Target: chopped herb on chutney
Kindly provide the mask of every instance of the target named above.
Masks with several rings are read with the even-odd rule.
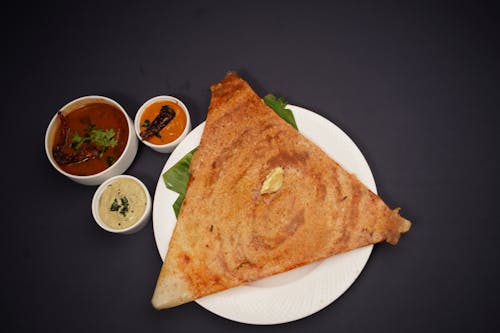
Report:
[[[120,205],[118,203],[117,199],[115,198],[110,208],[110,211],[118,211],[120,207]]]
[[[115,180],[106,186],[99,200],[99,215],[104,223],[114,229],[122,229],[130,227],[142,217],[146,209],[147,203],[147,195],[141,184],[134,179],[123,177]]]
[[[121,204],[117,202],[119,201],[115,197],[110,207],[110,211],[117,211],[124,216],[126,216],[126,214],[129,210],[129,204],[128,200],[126,196],[122,196],[120,199]]]

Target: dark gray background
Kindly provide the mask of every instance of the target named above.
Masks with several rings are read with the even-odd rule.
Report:
[[[499,10],[492,2],[353,2],[241,2],[237,1],[207,2],[167,1],[134,4],[77,2],[53,5],[42,1],[35,5],[22,2],[2,8],[2,102],[2,220],[1,243],[2,329],[17,332],[174,332],[271,331],[294,332],[403,332],[492,331],[498,322],[500,217],[498,212],[499,162]],[[151,225],[135,235],[119,236],[104,232],[94,224],[89,206],[95,188],[76,184],[56,172],[48,162],[43,147],[45,128],[59,107],[79,96],[93,94],[107,95],[122,104],[132,118],[143,101],[158,94],[172,94],[187,103],[195,126],[204,120],[209,101],[209,85],[222,79],[228,70],[236,70],[262,95],[271,92],[284,97],[291,103],[314,110],[342,128],[359,145],[371,168],[381,195],[391,207],[402,206],[402,214],[414,222],[412,230],[395,247],[385,244],[376,245],[367,266],[352,287],[334,303],[314,315],[292,323],[268,327],[244,325],[218,317],[194,303],[157,313],[149,303],[161,263]],[[152,194],[167,156],[141,146],[135,161],[127,172],[143,180]]]

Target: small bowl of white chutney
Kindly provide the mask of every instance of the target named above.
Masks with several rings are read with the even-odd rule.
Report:
[[[140,230],[149,222],[151,214],[151,198],[149,192],[144,183],[135,177],[128,175],[119,175],[109,179],[101,184],[96,191],[93,197],[92,204],[92,214],[97,224],[104,230],[115,233],[128,234],[134,233]]]

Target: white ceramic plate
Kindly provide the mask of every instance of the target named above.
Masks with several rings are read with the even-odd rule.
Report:
[[[368,260],[373,246],[370,245],[280,274],[243,286],[234,288],[199,299],[196,302],[208,310],[222,317],[239,322],[251,324],[275,324],[293,321],[315,313],[330,304],[346,291],[359,275]],[[325,118],[301,107],[289,105],[288,108],[293,111],[299,131],[318,145],[329,155],[357,177],[376,194],[376,186],[370,169],[363,155],[354,143],[342,130]],[[161,175],[191,150],[198,145],[206,123],[202,123],[191,132],[177,147],[166,162],[158,181],[153,204],[153,225],[156,242],[160,256],[164,259],[176,221],[172,205],[179,195],[166,188]]]

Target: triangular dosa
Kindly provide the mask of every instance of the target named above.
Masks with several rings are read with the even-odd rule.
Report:
[[[158,309],[172,307],[200,297],[291,269],[324,258],[370,244],[385,241],[396,245],[401,233],[409,230],[411,223],[398,215],[398,210],[392,210],[375,194],[368,189],[353,175],[346,171],[317,146],[283,120],[265,104],[246,82],[233,73],[229,73],[224,80],[211,86],[212,95],[205,127],[198,150],[194,155],[190,168],[191,175],[186,194],[152,300],[153,306]],[[280,183],[269,193],[261,194],[263,183],[273,171],[283,177],[271,178],[271,183]]]

